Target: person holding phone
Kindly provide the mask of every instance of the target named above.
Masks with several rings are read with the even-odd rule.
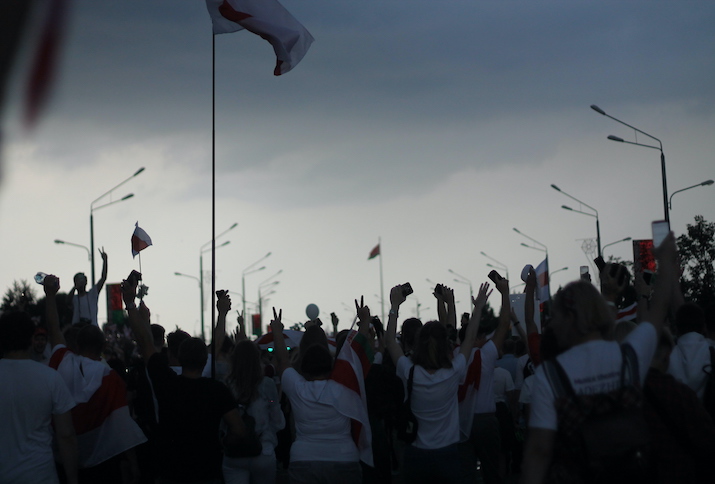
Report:
[[[393,287],[390,293],[391,305],[386,333],[386,345],[392,359],[396,363],[398,376],[406,383],[413,373],[413,385],[411,399],[411,408],[418,422],[417,439],[405,448],[403,472],[404,481],[412,484],[437,482],[464,483],[474,482],[472,478],[461,463],[458,447],[460,436],[457,390],[460,382],[464,380],[467,368],[466,359],[470,353],[478,330],[481,311],[490,292],[488,284],[483,284],[474,300],[474,310],[460,351],[454,358],[445,325],[437,321],[428,322],[422,327],[417,336],[416,348],[411,360],[404,355],[401,347],[396,340],[397,321],[400,305],[406,301],[406,295],[401,285]]]

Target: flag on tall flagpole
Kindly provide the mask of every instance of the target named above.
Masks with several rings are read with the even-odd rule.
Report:
[[[379,243],[370,251],[369,255],[368,260],[372,259],[380,255],[380,245]]]
[[[538,290],[536,295],[538,300],[542,303],[544,303],[550,300],[549,275],[548,260],[548,256],[535,269],[537,281]]]
[[[214,34],[229,33],[244,29],[248,30],[260,36],[272,45],[277,58],[274,75],[278,76],[287,73],[299,63],[307,52],[314,39],[304,26],[299,22],[276,0],[206,0],[206,5],[212,20]]]
[[[141,251],[148,247],[152,245],[151,237],[146,233],[143,229],[139,227],[137,222],[135,225],[135,229],[131,239],[132,253],[134,258]]]
[[[326,390],[330,390],[335,408],[343,415],[351,419],[351,434],[360,454],[360,459],[371,467],[373,464],[371,427],[367,411],[367,400],[365,390],[365,378],[370,369],[374,355],[373,349],[365,336],[351,329],[335,360],[335,364],[329,379],[339,386],[326,386]]]

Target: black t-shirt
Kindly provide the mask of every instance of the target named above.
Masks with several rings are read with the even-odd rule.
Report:
[[[147,367],[159,406],[160,459],[160,475],[165,478],[181,482],[190,482],[217,478],[221,478],[222,453],[219,438],[219,428],[222,416],[236,407],[236,403],[227,387],[221,383],[208,378],[193,379],[178,375],[171,370],[161,355],[155,354],[149,359]]]

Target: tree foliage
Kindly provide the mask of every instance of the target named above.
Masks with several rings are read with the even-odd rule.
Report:
[[[15,280],[10,288],[7,289],[3,297],[0,309],[4,311],[11,310],[25,310],[34,315],[33,309],[36,309],[37,299],[37,295],[33,286],[30,285],[27,280]]]
[[[707,222],[703,216],[699,215],[695,217],[695,224],[687,224],[687,233],[677,237],[677,243],[683,271],[681,281],[681,288],[686,299],[698,303],[704,307],[715,304],[715,223]]]

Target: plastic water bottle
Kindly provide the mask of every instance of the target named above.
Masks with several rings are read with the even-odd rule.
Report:
[[[43,285],[44,283],[45,277],[46,279],[47,274],[43,272],[38,272],[34,277],[35,280],[37,284]]]

